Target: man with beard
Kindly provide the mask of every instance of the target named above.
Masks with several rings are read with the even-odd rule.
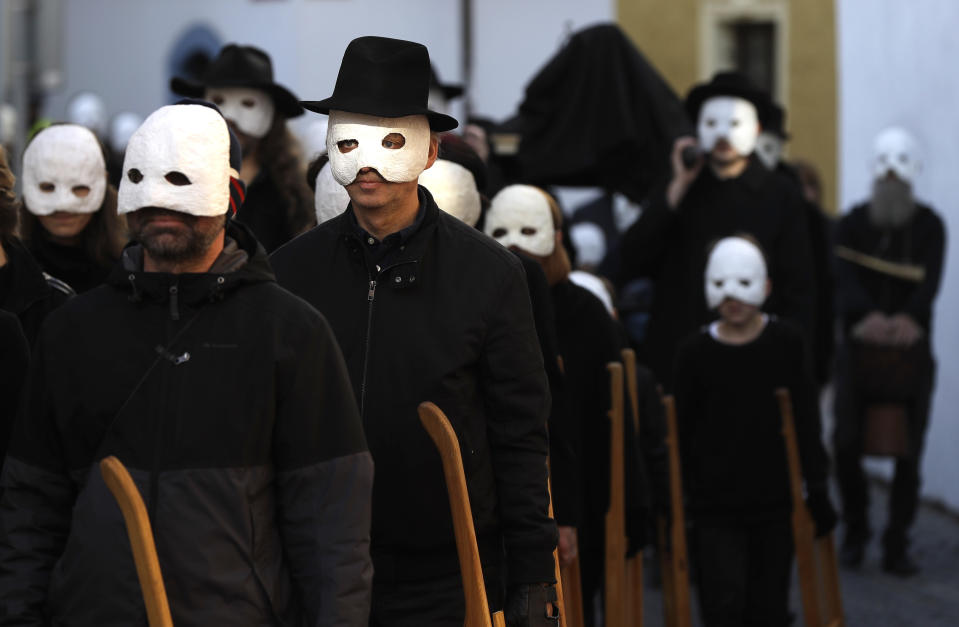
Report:
[[[808,333],[812,333],[815,299],[811,255],[801,198],[795,184],[767,170],[753,153],[760,130],[759,117],[769,98],[739,73],[718,73],[709,83],[699,84],[691,90],[685,101],[688,117],[697,124],[698,140],[685,136],[676,140],[672,154],[673,174],[671,180],[648,199],[640,217],[626,233],[621,244],[621,280],[644,277],[654,281],[653,302],[644,350],[648,365],[667,389],[671,389],[674,352],[684,337],[712,319],[701,286],[708,246],[718,239],[740,232],[753,233],[764,250],[770,251],[769,274],[775,288],[766,306],[768,312],[798,321]],[[689,166],[683,157],[693,149],[702,153]]]
[[[860,463],[869,426],[882,423],[902,425],[903,446],[898,450],[889,506],[889,519],[883,538],[884,570],[904,577],[918,573],[918,566],[907,553],[907,533],[917,512],[920,479],[919,472],[936,365],[931,351],[932,312],[941,277],[945,239],[944,223],[932,209],[914,200],[913,184],[921,168],[915,139],[904,129],[888,128],[878,135],[874,144],[873,186],[871,199],[853,208],[839,223],[837,237],[837,306],[843,334],[838,357],[835,406],[836,423],[834,447],[846,531],[840,558],[845,567],[857,567],[862,563],[865,545],[871,534],[867,517],[868,502],[867,485]]]
[[[226,221],[226,212],[243,198],[238,176],[239,147],[218,111],[207,102],[186,101],[156,110],[132,136],[126,154],[117,210],[128,215],[135,242],[127,247],[107,283],[75,298],[47,318],[37,343],[10,449],[0,482],[0,624],[127,625],[143,623],[144,607],[123,518],[100,474],[97,462],[112,454],[128,468],[143,497],[152,526],[173,620],[178,625],[364,625],[368,617],[371,568],[368,551],[372,465],[340,352],[325,320],[313,309],[276,285],[264,252],[246,228]]]
[[[553,625],[554,571],[555,524],[548,516],[546,424],[550,398],[522,265],[508,250],[441,210],[417,177],[437,159],[438,133],[456,127],[455,119],[428,109],[429,54],[422,44],[380,37],[353,39],[344,54],[332,97],[303,105],[308,109],[329,115],[327,146],[333,178],[347,189],[351,204],[345,211],[277,251],[272,258],[280,283],[318,308],[329,320],[344,353],[377,470],[373,496],[371,546],[374,574],[371,626],[462,626],[464,618],[464,596],[441,460],[417,416],[418,403],[431,400],[447,414],[459,439],[490,608],[501,609],[506,586],[505,612],[508,625]]]
[[[219,53],[198,82],[176,77],[171,80],[171,89],[180,95],[201,98],[218,106],[240,142],[243,156],[240,178],[247,185],[247,195],[244,203],[237,210],[237,220],[248,226],[269,253],[314,225],[311,194],[304,181],[304,168],[297,143],[287,128],[286,120],[304,113],[295,95],[274,80],[270,57],[263,51],[252,46],[228,44]]]

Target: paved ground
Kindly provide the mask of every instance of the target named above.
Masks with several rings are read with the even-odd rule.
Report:
[[[881,554],[878,538],[885,522],[887,490],[876,482],[871,489],[871,519],[874,528],[879,530],[869,547],[864,565],[859,571],[841,571],[841,586],[847,627],[959,627],[959,517],[928,506],[922,507],[912,534],[912,552],[923,571],[913,578],[904,579],[885,574],[880,568]],[[663,624],[661,592],[648,584],[644,594],[646,627],[654,627]],[[792,610],[800,613],[800,602],[794,576]],[[647,569],[646,582],[652,582],[652,573]],[[694,607],[694,624],[700,625]],[[793,625],[802,626],[801,615]],[[839,528],[837,542],[842,536]]]

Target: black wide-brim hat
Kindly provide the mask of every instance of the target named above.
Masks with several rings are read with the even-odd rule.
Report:
[[[301,101],[302,107],[318,113],[329,114],[330,109],[381,117],[402,117],[412,115],[426,115],[432,131],[441,132],[455,129],[459,123],[453,117],[428,109],[431,67],[427,48],[421,44],[403,40],[372,36],[352,40],[344,53],[332,96],[321,101]]]
[[[757,87],[744,75],[738,72],[729,71],[716,73],[709,82],[696,85],[689,92],[684,103],[687,114],[693,125],[697,123],[701,107],[706,100],[714,97],[727,96],[743,98],[755,106],[757,111],[757,116],[761,119],[765,116],[770,100],[769,96],[762,90]]]
[[[760,112],[760,121],[763,131],[771,133],[784,140],[790,139],[790,135],[785,131],[785,110],[778,104],[770,100],[767,105],[765,113]]]
[[[304,111],[295,95],[284,87],[274,82],[271,59],[264,50],[251,46],[242,46],[235,44],[227,44],[220,52],[205,71],[200,79],[195,81],[178,77],[171,78],[170,89],[180,95],[198,98],[203,98],[208,87],[242,87],[258,89],[267,92],[273,99],[277,112],[287,118],[302,115]]]

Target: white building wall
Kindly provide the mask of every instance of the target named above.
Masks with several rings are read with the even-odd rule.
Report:
[[[869,162],[873,137],[884,127],[895,123],[913,131],[924,148],[925,167],[916,184],[917,197],[938,209],[946,224],[948,241],[942,286],[935,311],[933,336],[939,368],[923,467],[923,494],[959,510],[959,323],[959,247],[955,246],[959,231],[959,107],[959,83],[954,65],[959,57],[959,38],[955,37],[959,19],[959,3],[952,0],[837,0],[840,131],[840,199],[844,211],[867,195],[870,187]],[[881,473],[889,474],[890,463],[872,464]]]

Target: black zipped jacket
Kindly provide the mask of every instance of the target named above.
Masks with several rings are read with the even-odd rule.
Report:
[[[48,317],[37,342],[21,410],[0,484],[0,625],[145,626],[145,611],[123,518],[98,470],[98,460],[114,454],[128,467],[148,510],[175,625],[367,625],[372,570],[368,552],[372,465],[340,352],[325,320],[310,306],[276,285],[264,250],[244,227],[232,224],[227,227],[228,247],[207,274],[142,273],[142,248],[129,246],[106,284],[77,297]]]
[[[417,416],[417,405],[431,400],[445,412],[458,436],[482,560],[498,559],[504,544],[511,583],[552,582],[556,525],[548,516],[546,423],[551,405],[541,352],[534,327],[524,270],[515,256],[493,240],[438,209],[429,192],[420,185],[419,198],[425,214],[420,225],[382,270],[369,274],[351,208],[277,250],[271,258],[280,284],[314,305],[328,319],[342,349],[361,410],[366,436],[378,470],[373,492],[372,554],[377,582],[422,580],[458,573],[450,508],[440,458]]]

